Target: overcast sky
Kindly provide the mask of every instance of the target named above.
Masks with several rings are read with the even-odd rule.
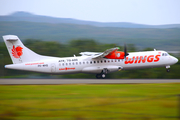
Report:
[[[136,23],[153,25],[172,24],[180,24],[180,0],[0,0],[0,15],[7,15],[17,11],[24,11],[39,15],[43,15],[56,17],[67,18],[73,18],[83,20],[93,21],[106,22],[129,22]]]

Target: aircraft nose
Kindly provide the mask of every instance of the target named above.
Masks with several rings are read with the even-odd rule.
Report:
[[[178,59],[176,58],[174,58],[175,63],[179,62],[178,61]]]
[[[174,64],[178,62],[178,59],[175,57],[172,58],[173,64]]]

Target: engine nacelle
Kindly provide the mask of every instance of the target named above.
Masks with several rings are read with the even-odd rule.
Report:
[[[86,67],[82,69],[82,72],[85,73],[94,73],[98,74],[102,72],[104,70],[102,69],[107,69],[107,71],[108,73],[117,71],[122,69],[122,67],[120,66],[114,66],[110,65],[112,66],[98,66]]]
[[[105,57],[109,59],[124,59],[124,57],[125,53],[120,51],[117,51],[113,52],[109,54],[106,56]]]

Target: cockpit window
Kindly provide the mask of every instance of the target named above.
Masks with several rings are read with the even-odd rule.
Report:
[[[166,53],[162,53],[162,56],[168,56],[170,54]]]

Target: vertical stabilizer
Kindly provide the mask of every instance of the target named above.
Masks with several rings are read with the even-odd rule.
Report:
[[[14,35],[7,35],[3,36],[4,41],[8,50],[10,56],[13,63],[14,64],[16,64],[26,62],[30,62],[40,60],[42,56],[38,54],[37,54],[26,47],[25,47],[18,37]]]

